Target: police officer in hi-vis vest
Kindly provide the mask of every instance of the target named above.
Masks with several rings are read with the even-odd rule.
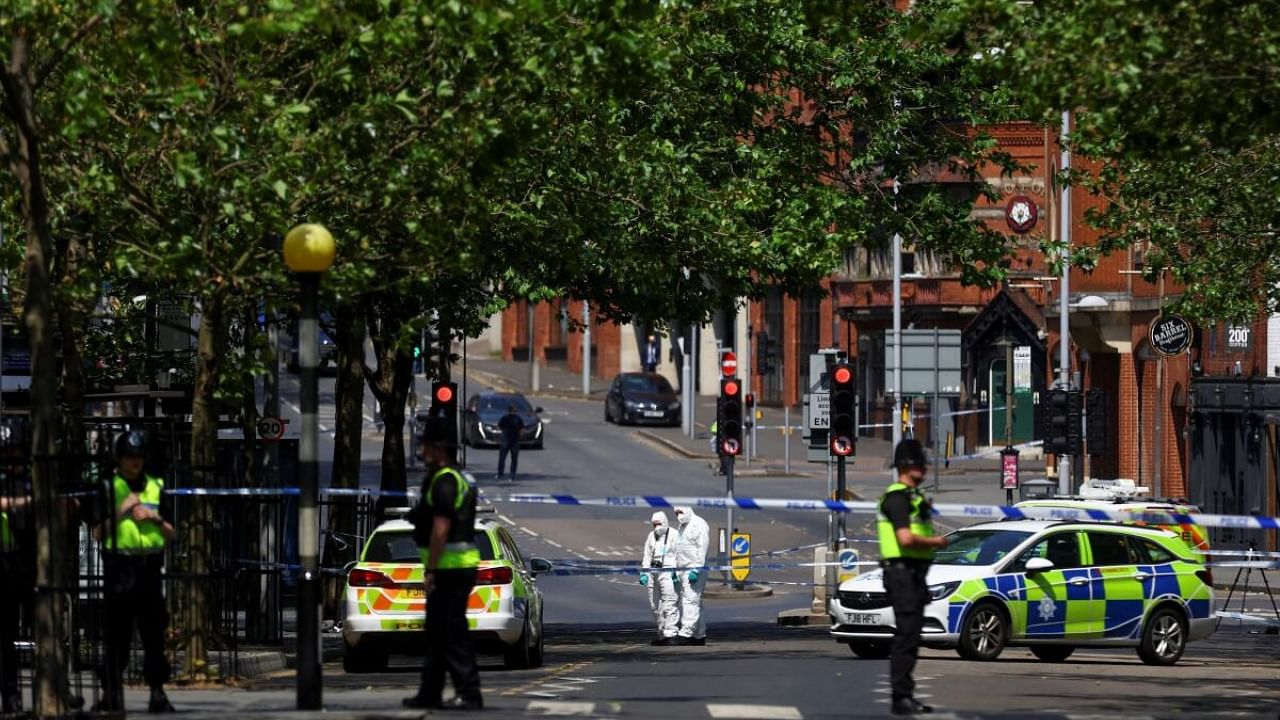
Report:
[[[170,666],[165,655],[164,638],[168,621],[163,588],[164,547],[177,536],[174,526],[160,515],[164,481],[145,472],[144,465],[148,438],[143,431],[132,430],[119,435],[115,444],[117,471],[110,484],[110,505],[114,515],[96,530],[103,547],[106,617],[104,695],[96,709],[100,711],[123,711],[123,675],[128,662],[135,621],[144,651],[144,678],[150,688],[148,712],[159,713],[174,710],[162,687],[170,675]]]
[[[926,576],[936,550],[947,545],[947,538],[936,535],[933,527],[931,506],[919,488],[925,477],[927,461],[921,444],[916,439],[904,439],[895,449],[894,464],[899,480],[888,486],[879,503],[877,529],[882,561],[884,584],[895,615],[895,632],[891,643],[890,666],[892,701],[891,712],[897,716],[932,712],[932,708],[914,699],[913,673],[920,645],[924,610],[929,601]]]
[[[424,585],[427,596],[425,626],[427,647],[418,694],[403,701],[405,707],[451,710],[481,710],[483,706],[475,652],[466,615],[468,601],[475,583],[480,556],[475,540],[476,491],[456,466],[456,441],[450,418],[430,417],[422,434],[422,449],[426,472],[420,502],[413,515],[415,536],[424,565]],[[442,697],[446,670],[453,680],[455,695],[447,704]]]

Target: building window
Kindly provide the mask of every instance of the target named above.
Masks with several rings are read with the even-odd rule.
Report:
[[[806,394],[813,384],[809,376],[809,356],[818,351],[820,344],[820,330],[822,293],[820,288],[813,288],[802,293],[798,301],[799,309],[798,325],[799,335],[797,362],[799,366],[800,394]]]
[[[762,331],[770,337],[776,345],[778,356],[770,373],[762,375],[762,401],[779,405],[783,401],[781,375],[783,357],[785,353],[783,346],[785,331],[783,293],[780,288],[774,287],[768,291],[763,304],[763,326]]]

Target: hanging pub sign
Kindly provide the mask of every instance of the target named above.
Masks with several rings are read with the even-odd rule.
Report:
[[[1149,328],[1149,343],[1157,353],[1167,357],[1175,356],[1184,353],[1190,348],[1194,332],[1190,323],[1184,318],[1175,314],[1164,314],[1153,320]]]

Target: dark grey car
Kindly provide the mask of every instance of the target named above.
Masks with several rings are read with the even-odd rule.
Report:
[[[508,407],[513,405],[525,425],[519,442],[522,448],[543,449],[543,422],[537,415],[543,408],[533,407],[522,394],[515,393],[503,393],[488,391],[471,396],[463,410],[463,442],[472,447],[498,447],[501,442],[501,432],[497,423],[508,411]]]
[[[615,377],[605,401],[605,421],[623,424],[655,424],[677,426],[681,421],[681,403],[675,391],[664,376],[654,373],[633,372],[621,374]]]

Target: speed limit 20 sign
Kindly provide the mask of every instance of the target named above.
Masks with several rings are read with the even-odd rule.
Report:
[[[282,418],[273,416],[268,416],[260,419],[257,423],[256,427],[259,438],[265,441],[276,441],[281,439],[284,435],[286,423]]]

